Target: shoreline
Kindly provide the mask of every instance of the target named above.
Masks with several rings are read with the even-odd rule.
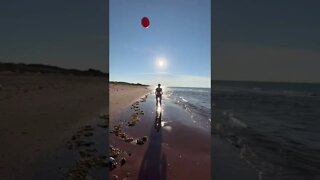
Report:
[[[212,168],[212,178],[218,180],[228,179],[251,180],[257,180],[261,179],[259,176],[259,172],[251,167],[249,165],[245,160],[240,157],[240,150],[236,147],[231,144],[223,138],[215,134],[211,134],[212,152],[211,156]]]
[[[110,142],[109,155],[115,158],[118,164],[116,168],[111,169],[109,176],[112,179],[113,178],[145,179],[188,179],[210,179],[211,164],[210,159],[211,150],[210,139],[210,131],[205,132],[193,126],[192,121],[187,113],[180,107],[169,102],[163,102],[159,119],[159,113],[155,108],[155,98],[152,92],[148,92],[147,96],[136,96],[131,104],[125,106],[117,117],[110,112],[110,129],[109,138]],[[111,116],[116,117],[112,120]]]

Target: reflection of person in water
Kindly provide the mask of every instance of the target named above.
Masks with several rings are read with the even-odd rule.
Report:
[[[161,117],[162,113],[161,110],[156,110],[155,124],[155,128],[157,131],[158,133],[161,127]]]

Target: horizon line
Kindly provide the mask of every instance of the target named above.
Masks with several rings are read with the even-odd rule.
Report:
[[[211,81],[222,81],[237,82],[253,82],[268,83],[291,83],[306,84],[320,84],[320,80],[319,82],[315,82],[309,81],[311,82],[301,81],[275,81],[269,80],[271,81],[267,80],[232,80],[216,79],[211,79]]]

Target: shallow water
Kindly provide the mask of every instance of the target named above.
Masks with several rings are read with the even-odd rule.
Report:
[[[166,88],[165,91],[164,99],[167,100],[173,104],[177,105],[185,110],[192,119],[195,126],[199,127],[206,131],[206,130],[210,130],[211,126],[211,92],[210,88]]]
[[[169,177],[175,177],[178,179],[185,179],[189,177],[204,177],[204,179],[209,179],[210,175],[210,128],[204,129],[206,127],[197,126],[197,119],[192,118],[189,112],[181,106],[166,98],[162,100],[161,110],[156,105],[155,95],[151,92],[145,100],[139,102],[139,108],[137,112],[144,111],[144,115],[139,115],[139,121],[133,126],[127,126],[130,116],[137,111],[129,108],[119,119],[119,124],[122,124],[122,129],[126,134],[135,139],[147,136],[148,140],[146,144],[140,146],[135,144],[135,141],[131,143],[125,143],[111,140],[112,145],[119,146],[125,151],[133,151],[133,157],[128,157],[129,161],[134,159],[134,164],[141,164],[136,172],[131,173],[137,173],[137,179],[165,179]],[[111,173],[120,175],[126,172],[119,169]],[[191,170],[186,172],[182,171],[181,164],[188,164],[183,168]],[[131,168],[130,171],[136,171]],[[125,169],[125,166],[121,169]]]
[[[320,84],[271,83],[237,82],[213,82],[213,120],[212,133],[222,136],[232,144],[240,149],[239,156],[250,164],[254,168],[260,172],[260,179],[320,179],[320,132],[318,127],[320,126]]]

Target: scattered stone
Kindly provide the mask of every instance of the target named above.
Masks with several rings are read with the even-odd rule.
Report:
[[[146,142],[148,138],[147,136],[143,136],[142,139],[145,143]]]
[[[125,141],[126,142],[132,142],[134,140],[131,136],[130,138],[126,138]]]
[[[140,139],[138,139],[137,142],[138,145],[143,145],[144,143],[144,141]]]
[[[82,140],[78,140],[75,142],[77,147],[79,147],[83,145],[84,143],[84,141]]]
[[[114,128],[115,131],[117,131],[121,129],[121,125],[115,125]]]
[[[72,167],[67,171],[65,175],[67,177],[64,179],[77,180],[82,180],[80,179],[87,180],[92,179],[92,178],[89,174],[93,168],[100,168],[111,167],[109,163],[109,160],[107,156],[99,156],[98,152],[94,145],[96,143],[92,142],[89,142],[87,138],[85,137],[93,136],[94,132],[91,131],[95,129],[91,126],[89,124],[78,129],[78,131],[72,136],[70,140],[66,142],[67,144],[66,143],[68,149],[75,149],[79,155],[80,157]],[[120,153],[120,149],[110,146],[110,150],[112,148],[114,149],[109,151],[113,153],[112,154],[113,158],[117,157]],[[104,124],[101,126],[105,127]]]
[[[124,133],[119,133],[120,137],[124,139],[128,136]]]
[[[108,125],[104,124],[99,124],[96,126],[103,128],[108,128]]]
[[[93,136],[93,133],[91,132],[87,132],[89,133],[85,133],[84,136],[89,137],[89,136]]]
[[[138,120],[138,114],[132,114],[131,119],[133,121]]]
[[[88,125],[87,125],[83,127],[78,130],[78,134],[79,132],[80,134],[84,132],[85,131],[93,131],[94,129],[92,126]]]
[[[121,158],[121,159],[120,163],[121,161],[121,166],[122,166],[126,163],[126,159],[125,158]]]
[[[113,175],[113,180],[119,180],[119,177],[117,175]]]
[[[84,151],[80,150],[79,153],[82,158],[88,158],[92,157],[92,155]]]
[[[136,124],[136,122],[130,121],[128,122],[128,126],[135,126]]]
[[[97,151],[96,149],[87,149],[84,151],[92,153],[94,152],[98,152]]]
[[[116,161],[113,157],[109,157],[109,166],[111,170],[117,167],[117,162]]]
[[[84,143],[84,146],[90,147],[88,146],[94,145],[94,142],[86,142],[88,143]]]
[[[110,154],[109,152],[110,156],[111,157],[115,158],[119,155],[120,155],[121,152],[119,148],[115,148],[110,146],[109,151],[110,149]]]

